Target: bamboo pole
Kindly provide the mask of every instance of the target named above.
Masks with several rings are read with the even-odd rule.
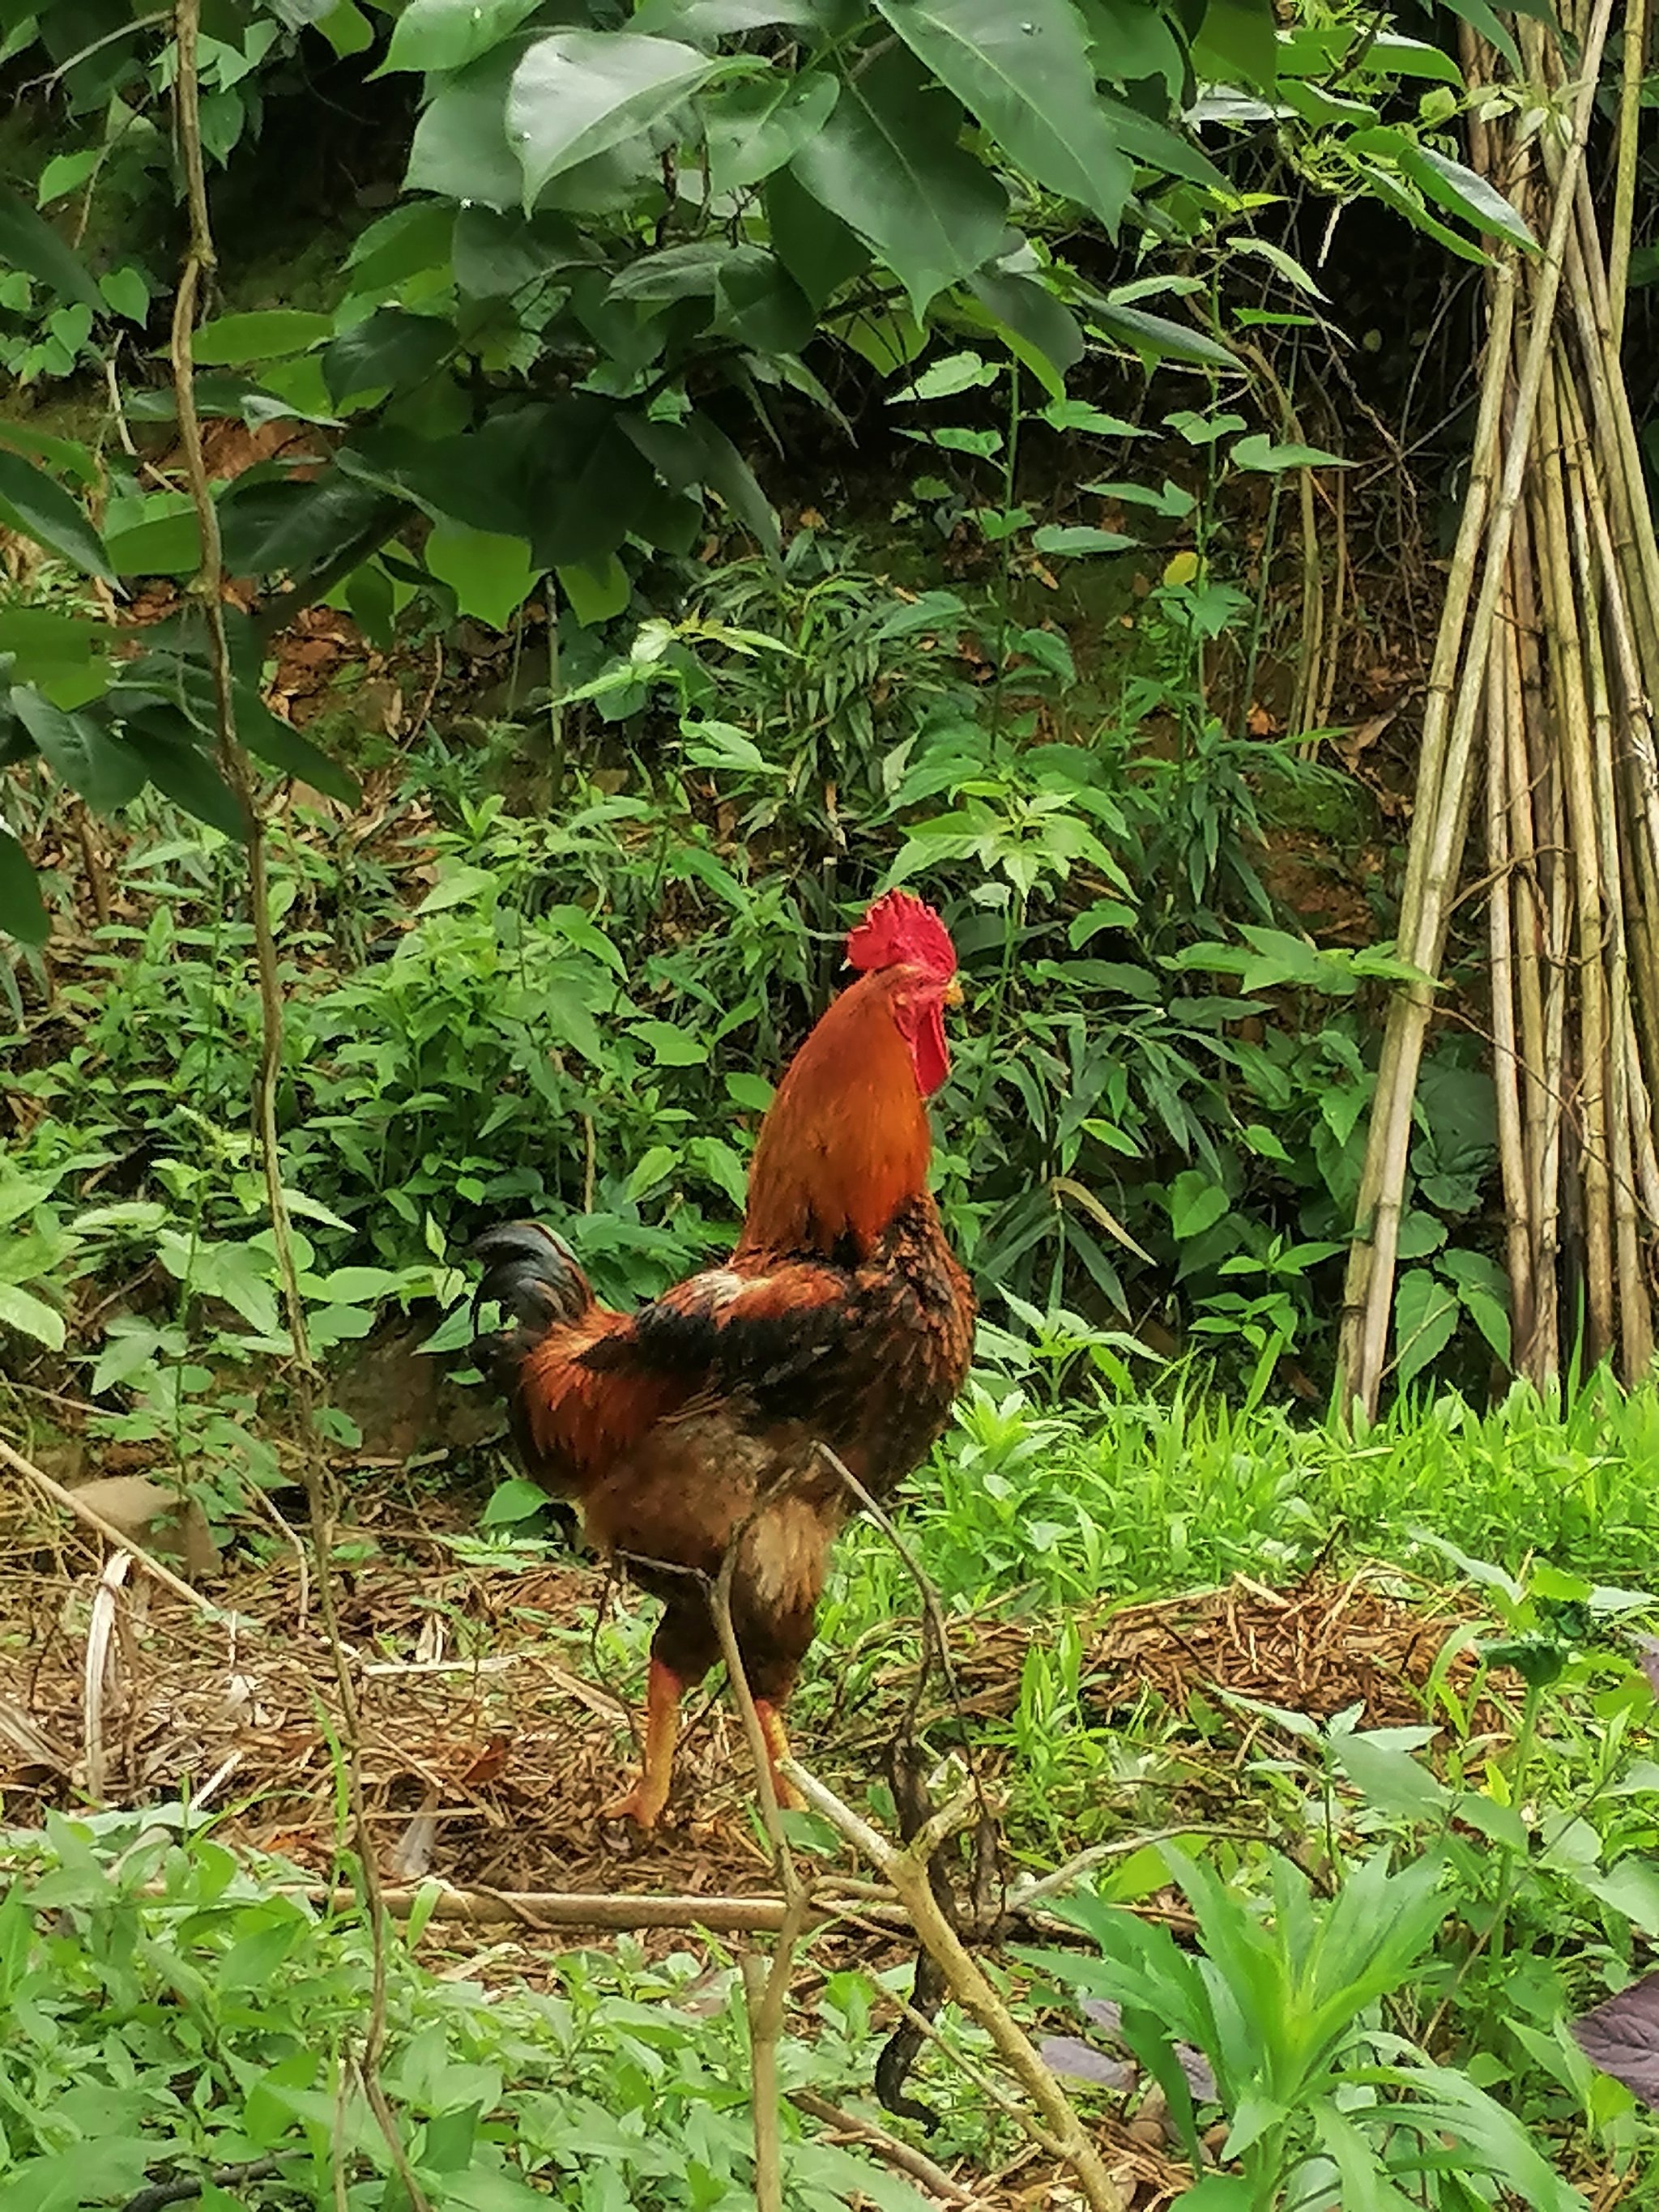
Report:
[[[1461,614],[1468,592],[1449,592],[1437,647],[1435,676],[1462,664],[1435,777],[1426,729],[1418,811],[1431,817],[1421,842],[1414,832],[1407,878],[1417,902],[1402,910],[1401,952],[1431,977],[1438,969],[1451,890],[1461,863],[1473,749],[1486,688],[1486,665],[1516,513],[1522,502],[1534,417],[1553,342],[1555,313],[1574,216],[1576,194],[1611,15],[1613,0],[1595,0],[1583,45],[1583,80],[1573,105],[1569,139],[1559,157],[1548,234],[1531,286],[1531,319],[1514,399],[1512,422],[1486,535],[1480,586],[1466,633]],[[1432,1006],[1432,987],[1414,982],[1399,989],[1391,1008],[1368,1138],[1355,1242],[1351,1250],[1340,1358],[1340,1402],[1374,1413],[1385,1366],[1416,1082]],[[1489,333],[1488,353],[1502,352],[1496,373],[1482,381],[1498,385],[1508,360],[1507,334],[1500,349]],[[1493,454],[1478,441],[1477,465],[1491,470]],[[1505,279],[1495,271],[1494,326]]]

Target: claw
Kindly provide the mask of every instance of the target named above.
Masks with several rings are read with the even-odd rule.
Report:
[[[624,1794],[609,1802],[600,1808],[599,1818],[603,1821],[632,1820],[645,1833],[653,1830],[662,1808],[661,1803],[652,1803],[652,1793],[647,1792],[643,1777]]]

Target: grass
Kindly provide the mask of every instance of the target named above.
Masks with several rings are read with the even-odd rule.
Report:
[[[1522,1384],[1485,1413],[1452,1395],[1398,1407],[1362,1434],[1262,1407],[1244,1414],[1191,1384],[1105,1405],[1090,1416],[1038,1407],[1018,1388],[982,1375],[962,1412],[959,1434],[928,1474],[914,1479],[908,1517],[935,1584],[953,1604],[972,1607],[1023,1587],[1044,1607],[1164,1594],[1249,1572],[1273,1582],[1292,1579],[1316,1559],[1386,1560],[1443,1579],[1448,1563],[1421,1540],[1424,1531],[1513,1573],[1541,1558],[1599,1583],[1652,1581],[1659,1545],[1659,1498],[1650,1473],[1659,1455],[1659,1395],[1650,1389],[1626,1395],[1599,1379],[1567,1402],[1551,1405]],[[902,1568],[878,1534],[862,1528],[848,1539],[840,1598],[852,1633],[915,1603]]]

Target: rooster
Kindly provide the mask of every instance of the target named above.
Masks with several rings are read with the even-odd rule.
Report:
[[[683,1282],[630,1316],[599,1305],[570,1250],[545,1227],[520,1223],[486,1231],[475,1247],[484,1266],[473,1310],[493,1300],[511,1322],[477,1340],[479,1359],[508,1401],[518,1450],[534,1480],[577,1503],[587,1540],[664,1604],[651,1649],[641,1776],[603,1814],[653,1827],[669,1796],[681,1700],[720,1656],[708,1593],[735,1537],[731,1617],[781,1802],[796,1802],[776,1771],[788,1748],[781,1714],[811,1638],[832,1544],[852,1502],[824,1445],[878,1498],[916,1468],[944,1430],[969,1366],[975,1304],[969,1278],[947,1246],[927,1182],[931,1141],[927,1103],[949,1072],[942,1009],[961,1003],[954,947],[935,912],[897,890],[876,901],[847,941],[856,980],[837,996],[794,1056],[763,1119],[752,1161],[743,1235],[727,1262]]]

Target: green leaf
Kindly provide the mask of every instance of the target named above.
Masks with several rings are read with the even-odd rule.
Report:
[[[1346,66],[1356,75],[1369,73],[1416,76],[1453,86],[1462,92],[1465,82],[1462,69],[1455,58],[1436,46],[1391,31],[1384,31],[1365,41]]]
[[[769,560],[775,562],[781,551],[781,537],[776,516],[751,471],[728,437],[705,416],[698,416],[688,426],[698,441],[703,456],[703,480],[740,524],[749,530]]]
[[[1407,142],[1401,157],[1402,169],[1427,197],[1463,219],[1484,234],[1500,236],[1523,248],[1535,247],[1537,242],[1528,225],[1510,203],[1486,177],[1430,148]]]
[[[685,1066],[706,1064],[708,1055],[708,1046],[702,1039],[671,1023],[657,1019],[648,1019],[630,1024],[630,1033],[649,1047],[656,1066]]]
[[[858,277],[869,264],[870,252],[860,236],[809,192],[791,170],[785,168],[767,179],[763,198],[772,246],[815,310],[819,313],[837,291]]]
[[[1231,1202],[1225,1191],[1201,1170],[1191,1169],[1180,1173],[1170,1188],[1167,1199],[1173,1235],[1178,1243],[1188,1243],[1217,1224],[1229,1211]]]
[[[1192,327],[1133,307],[1108,301],[1096,307],[1093,316],[1102,335],[1149,362],[1168,359],[1198,366],[1237,371],[1239,362],[1227,348]]]
[[[1170,19],[1159,9],[1145,4],[1145,0],[1077,0],[1090,45],[1094,70],[1099,76],[1120,87],[1160,81],[1170,104],[1180,103],[1188,76],[1185,57]],[[1191,22],[1191,10],[1182,10],[1184,21]]]
[[[438,193],[457,202],[500,210],[515,207],[523,197],[523,175],[507,133],[507,103],[513,76],[531,40],[520,33],[445,83],[424,109],[414,132],[405,182],[407,191]]]
[[[53,478],[17,454],[0,449],[0,515],[15,529],[87,572],[111,583],[116,580],[106,550],[79,505]]]
[[[24,1334],[54,1352],[62,1352],[65,1342],[65,1328],[62,1316],[38,1297],[18,1285],[0,1282],[0,1327]]]
[[[53,774],[81,795],[95,811],[107,814],[131,800],[143,786],[144,769],[125,744],[87,714],[65,713],[31,687],[20,685],[12,691],[11,703]]]
[[[1141,541],[1125,533],[1088,526],[1049,525],[1039,528],[1033,533],[1032,543],[1037,551],[1057,556],[1119,552],[1139,546]]]
[[[493,1528],[515,1524],[530,1518],[550,1504],[549,1493],[522,1477],[511,1477],[496,1485],[485,1505],[481,1516],[481,1526]]]
[[[454,332],[447,322],[436,318],[412,314],[396,307],[381,307],[330,343],[322,357],[325,383],[335,406],[344,408],[349,401],[362,405],[374,394],[420,383],[443,362],[455,345]]]
[[[1079,432],[1109,439],[1137,438],[1149,434],[1146,428],[1103,410],[1091,404],[1079,399],[1066,399],[1049,404],[1042,411],[1042,419],[1055,429],[1069,433]]]
[[[50,933],[50,923],[34,872],[24,850],[9,831],[0,827],[0,929],[23,944],[36,946],[45,945]]]
[[[538,0],[410,0],[395,22],[386,57],[374,75],[377,76],[398,70],[451,71],[461,69],[494,48],[533,12]]]
[[[1323,449],[1294,442],[1273,443],[1263,434],[1253,434],[1237,440],[1230,451],[1229,460],[1238,469],[1266,473],[1277,473],[1304,466],[1350,466],[1349,463]]]
[[[150,298],[149,286],[142,273],[135,267],[129,265],[107,272],[100,280],[100,289],[111,311],[141,326],[148,319]]]
[[[1083,357],[1086,344],[1075,317],[1047,286],[1023,274],[985,270],[969,279],[970,291],[1017,356],[1038,376],[1054,401],[1063,400],[1063,379]]]
[[[272,713],[250,689],[238,685],[234,700],[238,737],[247,750],[266,763],[349,806],[356,804],[361,797],[361,787],[349,771],[329,757],[299,731]]]
[[[1395,1322],[1397,1347],[1395,1367],[1397,1382],[1401,1390],[1437,1357],[1451,1338],[1456,1324],[1460,1304],[1455,1293],[1427,1267],[1415,1267],[1402,1274],[1397,1287],[1395,1304]]]
[[[518,537],[477,531],[454,521],[436,524],[428,537],[423,555],[428,570],[454,590],[459,611],[502,631],[532,591],[540,573],[532,561],[528,543]]]
[[[1066,0],[876,0],[880,11],[920,60],[970,110],[1013,165],[1051,191],[1092,211],[1114,238],[1133,184],[1133,166],[1115,142],[1108,110],[1097,89],[1080,17]]]
[[[1272,91],[1277,75],[1277,45],[1274,17],[1270,0],[1209,0],[1194,45],[1194,60],[1201,75],[1208,74],[1227,83],[1241,83],[1264,91]]]
[[[49,222],[8,188],[0,187],[0,264],[23,270],[46,285],[63,301],[80,303],[99,315],[105,312],[104,299],[84,265]]]
[[[200,325],[194,333],[191,355],[198,366],[237,367],[290,356],[306,351],[331,334],[333,326],[331,316],[298,309],[281,308],[222,316]]]
[[[1451,1793],[1425,1765],[1398,1743],[1391,1743],[1374,1734],[1360,1733],[1341,1738],[1333,1748],[1337,1764],[1370,1806],[1393,1817],[1431,1821],[1439,1817],[1451,1801]]]
[[[809,32],[821,27],[814,0],[642,0],[631,18],[632,27],[641,33],[672,33],[680,37],[711,40],[783,23]]]
[[[959,145],[960,118],[956,100],[927,80],[910,54],[897,48],[881,57],[847,84],[823,131],[795,156],[789,170],[810,194],[865,240],[902,283],[918,319],[939,292],[973,274],[997,252],[1002,239],[1007,209],[1004,191],[985,166]]]
[[[507,131],[524,173],[524,200],[527,208],[552,179],[612,149],[659,119],[708,77],[715,65],[708,58],[678,42],[621,32],[553,31],[528,46],[514,74],[507,103]]]
[[[614,552],[595,563],[570,563],[556,569],[556,580],[574,617],[583,628],[593,628],[614,618],[625,610],[631,596],[631,582],[626,571]]]
[[[289,481],[239,482],[221,499],[220,512],[227,570],[236,576],[302,575],[327,563],[369,531],[378,518],[387,518],[387,535],[398,510],[384,494],[335,468],[309,482]]]
[[[720,89],[702,103],[712,191],[723,194],[760,183],[783,167],[825,125],[840,95],[840,82],[827,70],[811,69],[795,75],[778,70],[759,80],[741,82]]]
[[[232,839],[245,841],[247,828],[237,799],[195,741],[196,733],[181,711],[170,707],[153,708],[130,717],[125,731],[129,743],[140,757],[150,781],[187,811]]]
[[[1437,1263],[1440,1273],[1453,1283],[1465,1308],[1498,1358],[1507,1364],[1511,1357],[1510,1288],[1506,1274],[1488,1255],[1462,1249],[1443,1252]]]
[[[106,547],[111,560],[122,576],[192,576],[201,562],[199,527],[192,501],[187,494],[156,493],[137,502],[121,502],[130,511],[136,505],[139,519],[109,529]]]

